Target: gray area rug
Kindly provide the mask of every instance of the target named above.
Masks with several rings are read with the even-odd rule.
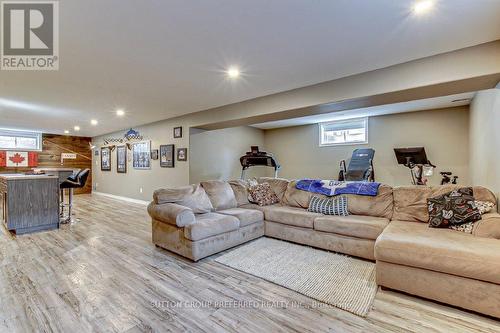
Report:
[[[377,290],[375,279],[375,264],[370,262],[343,255],[325,251],[274,239],[263,237],[235,249],[215,259],[215,261],[230,267],[261,278],[292,290],[314,299],[334,306],[362,317],[366,317],[370,309]]]

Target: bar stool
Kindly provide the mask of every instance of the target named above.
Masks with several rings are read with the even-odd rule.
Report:
[[[84,187],[90,172],[90,169],[84,169],[77,174],[73,181],[71,176],[60,184],[60,189],[64,194],[64,189],[68,189],[69,191],[68,214],[65,218],[64,214],[64,203],[62,208],[63,214],[61,221],[62,224],[73,222],[72,217],[73,192],[75,188],[82,188]]]
[[[64,188],[63,188],[60,186],[60,217],[62,218],[64,214],[64,209],[65,205],[64,200]],[[71,175],[66,179],[62,181],[60,179],[60,185],[63,184],[61,183],[68,179],[74,182],[78,182],[77,181],[78,174],[83,170],[81,169],[74,169],[72,175]]]

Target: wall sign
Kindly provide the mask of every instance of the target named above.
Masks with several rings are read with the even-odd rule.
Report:
[[[104,141],[104,145],[108,145],[111,143],[123,143],[133,141],[141,141],[143,140],[143,136],[137,131],[131,128],[126,132],[122,138],[106,138],[102,141]]]
[[[38,154],[35,152],[6,151],[5,151],[0,151],[0,167],[36,167],[38,164]]]
[[[77,154],[75,153],[62,153],[61,156],[62,159],[75,159],[77,158]]]

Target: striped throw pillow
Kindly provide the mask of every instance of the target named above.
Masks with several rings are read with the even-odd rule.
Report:
[[[309,204],[308,211],[313,212],[320,213],[326,215],[331,215],[348,216],[349,214],[348,209],[347,196],[339,196],[331,198],[322,198],[317,196],[313,196],[310,200]]]

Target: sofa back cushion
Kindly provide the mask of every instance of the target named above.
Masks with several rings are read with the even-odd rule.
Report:
[[[194,184],[175,188],[171,188],[156,190],[153,195],[153,199],[156,204],[174,203],[183,206],[190,208],[195,214],[213,212],[213,207],[209,198],[204,189],[199,184]]]
[[[365,196],[348,194],[348,207],[350,214],[387,218],[387,219],[391,219],[393,214],[393,189],[390,185],[381,184],[378,190],[378,194],[375,196]]]
[[[394,197],[394,211],[392,219],[395,220],[415,222],[421,222],[428,223],[429,217],[427,206],[427,199],[439,196],[447,193],[459,188],[464,187],[459,185],[445,185],[443,186],[409,186],[397,187],[393,189]],[[494,194],[489,190],[480,186],[475,186],[473,189],[473,193],[475,200],[491,202],[495,204],[494,211],[496,211],[496,199]]]
[[[348,201],[348,209],[350,214],[359,215],[382,217],[390,219],[392,217],[393,209],[393,198],[392,187],[387,185],[382,184],[379,188],[378,196],[347,195]],[[282,201],[283,204],[294,207],[308,208],[310,200],[312,196],[318,196],[322,198],[326,198],[328,197],[319,194],[301,190],[296,188],[296,180],[289,182]]]
[[[314,195],[322,197],[327,197],[318,194],[314,194],[310,192],[297,189],[296,186],[297,181],[292,179],[288,184],[285,192],[282,199],[282,204],[294,207],[304,208],[308,208],[311,197]]]
[[[232,188],[228,182],[220,180],[212,180],[210,181],[204,181],[200,183],[206,192],[215,210],[221,210],[233,208],[237,208],[237,203],[235,195]]]
[[[238,206],[244,205],[250,203],[248,199],[248,189],[249,183],[245,180],[230,180],[228,182],[232,189]]]
[[[286,191],[289,183],[290,182],[286,179],[280,178],[264,177],[260,177],[256,179],[259,184],[265,183],[269,183],[270,186],[280,201],[281,202]]]

